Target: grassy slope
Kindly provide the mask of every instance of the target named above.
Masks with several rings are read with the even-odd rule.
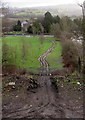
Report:
[[[38,57],[43,54],[46,50],[52,46],[52,43],[49,41],[47,40],[54,40],[54,38],[48,38],[44,39],[42,45],[40,40],[39,37],[27,37],[29,38],[25,37],[4,37],[3,40],[3,42],[2,42],[5,47],[6,45],[9,46],[5,49],[8,49],[7,52],[8,50],[7,54],[7,58],[9,58],[8,62],[9,60],[9,62],[5,64],[13,64],[17,66],[17,67],[24,68],[39,68],[40,66],[40,64],[38,60]],[[56,47],[48,57],[47,55],[47,60],[52,68],[61,68],[63,66],[60,60],[61,56],[62,50],[60,43],[61,42],[56,42]]]
[[[32,17],[33,13],[35,15],[44,15],[45,13],[45,12],[38,10],[30,10],[32,11],[22,12],[21,12],[14,14],[19,16],[20,14],[20,16],[23,15],[31,15]]]
[[[38,57],[42,54],[49,48],[50,48],[51,44],[48,40],[42,40],[44,41],[42,45],[41,42],[38,37],[33,37],[29,38],[25,37],[6,37],[4,38],[3,39],[3,45],[6,44],[9,46],[8,56],[10,60],[9,63],[6,64],[14,64],[18,67],[24,68],[28,68],[31,67],[36,68],[40,66],[38,59]],[[50,39],[49,37],[48,39]]]
[[[49,56],[47,56],[47,61],[49,62],[50,66],[50,67],[55,68],[62,68],[63,67],[61,54],[62,54],[62,48],[60,42],[56,42],[56,47],[55,48]]]
[[[16,13],[16,15],[28,15],[30,13],[24,12],[19,12],[21,13]]]

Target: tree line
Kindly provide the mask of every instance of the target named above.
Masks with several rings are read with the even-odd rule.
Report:
[[[59,37],[64,34],[61,33],[64,33],[65,35],[67,34],[71,35],[69,34],[75,34],[77,35],[81,33],[82,25],[82,20],[81,18],[77,18],[72,20],[70,17],[66,16],[65,16],[61,18],[57,15],[58,16],[51,16],[53,15],[49,12],[46,12],[44,16],[44,18],[38,19],[33,22],[33,25],[29,25],[26,32],[33,34],[43,34],[41,33],[46,34],[53,34],[58,37]],[[17,25],[13,26],[13,30],[16,31],[21,31],[21,22],[19,19],[17,22]]]
[[[82,45],[76,42],[76,43],[72,41],[72,37],[76,39],[81,35],[82,35],[82,20],[81,18],[71,19],[70,17],[66,16],[65,16],[61,18],[58,15],[53,17],[50,12],[46,12],[44,16],[44,18],[35,20],[32,25],[29,25],[26,32],[29,34],[51,34],[55,36],[56,40],[57,40],[61,41],[62,47],[62,53],[64,65],[65,67],[69,67],[72,68],[73,72],[76,68],[79,72],[81,72],[82,62],[83,58],[82,60]],[[18,20],[16,25],[13,27],[14,31],[21,31],[21,22]]]

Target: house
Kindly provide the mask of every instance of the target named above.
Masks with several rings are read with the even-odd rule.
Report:
[[[27,31],[28,27],[33,25],[33,21],[30,21],[26,20],[21,23],[22,31]]]
[[[29,26],[30,25],[28,21],[26,20],[21,23],[22,31],[27,31],[27,29]]]

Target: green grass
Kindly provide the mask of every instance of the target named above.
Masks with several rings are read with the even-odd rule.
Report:
[[[5,62],[4,61],[4,65],[14,65],[18,68],[33,68],[35,69],[40,67],[40,64],[38,60],[38,57],[48,50],[52,45],[53,44],[49,41],[53,40],[52,41],[56,39],[54,38],[50,38],[52,37],[45,38],[42,40],[41,41],[39,37],[27,37],[15,36],[12,36],[8,37],[3,37],[2,39],[3,43],[2,41],[3,49],[3,57],[4,58],[8,60]],[[53,52],[48,55],[50,56],[47,56],[47,60],[50,65],[50,67],[55,68],[61,68],[63,65],[60,61],[62,50],[60,42],[56,42],[56,47]]]
[[[15,15],[19,16],[26,15],[34,15],[32,14],[37,15],[44,15],[45,13],[45,12],[37,10],[31,10],[33,11],[25,12],[26,11],[17,13]]]
[[[56,46],[54,50],[53,50],[49,56],[47,56],[47,61],[49,62],[50,66],[50,67],[55,68],[62,68],[63,66],[61,54],[62,54],[62,50],[61,43],[59,42],[54,43],[56,44]]]
[[[43,40],[43,41],[42,45],[41,42],[39,38],[37,37],[29,37],[31,38],[23,37],[5,37],[3,38],[3,42],[2,42],[4,47],[2,48],[6,49],[3,51],[8,53],[6,54],[7,56],[8,62],[4,64],[13,64],[20,68],[30,68],[28,67],[36,68],[40,67],[39,60],[38,62],[38,57],[42,54],[49,48],[51,47],[51,42],[50,42],[47,40]],[[48,39],[50,39],[49,37]]]
[[[26,12],[18,12],[20,13],[16,13],[16,15],[28,15],[30,13]]]

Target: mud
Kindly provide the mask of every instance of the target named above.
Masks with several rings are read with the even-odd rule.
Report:
[[[28,80],[26,76],[21,76],[21,78],[17,80],[19,80],[19,82],[16,82],[16,86],[15,89],[12,89],[8,91],[8,88],[6,88],[3,92],[3,118],[83,118],[83,96],[82,91],[79,91],[76,89],[71,85],[65,84],[62,81],[58,86],[58,92],[51,82],[50,77],[51,76],[36,76],[38,84],[39,82],[39,87],[35,89],[29,90],[27,90],[28,84]],[[8,79],[7,77],[5,78],[3,78],[3,80]],[[20,87],[20,85],[21,81],[22,83]]]

